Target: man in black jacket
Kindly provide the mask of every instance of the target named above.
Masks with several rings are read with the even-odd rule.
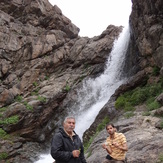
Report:
[[[86,163],[86,161],[84,155],[84,150],[83,145],[80,138],[79,137],[75,132],[74,130],[75,126],[75,118],[73,117],[66,117],[63,123],[63,128],[59,128],[59,130],[54,136],[52,140],[51,149],[51,155],[55,160],[56,163]]]

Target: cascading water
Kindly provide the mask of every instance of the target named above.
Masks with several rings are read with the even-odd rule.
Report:
[[[106,66],[106,68],[103,74],[95,79],[90,79],[84,82],[83,85],[82,89],[78,90],[78,102],[77,102],[79,110],[74,113],[74,112],[71,114],[75,115],[76,119],[76,126],[75,130],[78,135],[82,138],[82,136],[85,130],[88,129],[95,119],[99,112],[102,108],[107,102],[118,87],[125,82],[125,81],[126,80],[121,78],[122,69],[124,60],[125,60],[125,56],[129,41],[130,35],[129,28],[128,26],[123,29],[123,30],[118,39],[114,43],[113,49],[110,55],[109,56]],[[40,160],[34,163],[38,163],[53,162],[53,160],[50,154],[46,155],[41,155]]]

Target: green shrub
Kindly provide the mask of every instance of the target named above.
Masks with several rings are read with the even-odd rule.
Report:
[[[163,87],[161,82],[156,84],[150,85],[148,85],[147,88],[149,90],[148,95],[148,97],[158,96],[159,94],[163,92],[163,88],[161,87]]]
[[[7,134],[1,127],[0,129],[0,138],[2,138],[6,136]]]
[[[119,109],[124,107],[126,102],[126,98],[123,96],[119,96],[115,103],[115,107],[118,109]]]
[[[23,98],[21,97],[23,96],[18,95],[17,97],[16,95],[15,101],[20,102],[21,102]]]
[[[150,110],[156,109],[160,107],[159,103],[155,101],[155,98],[160,94],[163,92],[163,86],[162,79],[160,79],[159,83],[154,84],[150,85],[148,84],[142,87],[138,87],[133,90],[131,90],[118,97],[115,103],[115,108],[118,109],[124,109],[126,111],[133,111],[135,109],[134,106],[142,104],[145,102],[149,109]]]
[[[32,96],[37,95],[38,95],[38,92],[36,91],[35,91],[31,92],[31,94]]]
[[[132,106],[125,106],[124,110],[127,112],[128,111],[134,111],[136,109]]]
[[[160,105],[157,101],[155,101],[151,102],[151,103],[147,105],[149,111],[157,109],[161,107],[161,103]]]
[[[6,111],[6,107],[2,107],[1,109],[0,107],[0,112],[2,112]]]
[[[33,86],[37,87],[38,85],[39,84],[35,81],[34,83],[33,81]]]
[[[129,118],[134,116],[134,114],[131,110],[131,112],[127,112],[125,115],[126,118]]]
[[[129,111],[134,111],[135,109],[136,108],[132,106],[131,103],[127,102],[126,103],[124,109],[126,112]]]
[[[5,152],[1,152],[0,155],[0,160],[3,160],[7,158],[8,156],[9,155]]]
[[[160,123],[160,126],[162,130],[163,128],[163,118]]]
[[[92,152],[93,151],[88,151],[87,159],[88,158],[91,156]]]
[[[38,95],[38,93],[40,89],[40,87],[37,87],[32,93],[31,91],[31,95]]]
[[[44,76],[46,77],[43,79],[48,80],[51,78],[49,76]]]
[[[150,112],[148,111],[145,112],[141,115],[146,116],[150,116]]]
[[[68,92],[70,89],[70,87],[67,83],[65,88],[66,92]]]
[[[104,129],[107,123],[109,123],[110,119],[109,121],[109,117],[106,116],[98,126],[97,125],[96,132],[98,133]]]
[[[145,103],[147,104],[145,105],[148,105],[152,103],[154,100],[155,102],[155,97],[151,97],[147,99]]]
[[[46,102],[46,98],[42,96],[38,96],[37,99],[42,102]]]
[[[3,124],[9,125],[10,124],[16,124],[19,120],[19,116],[17,115],[13,115],[15,116],[12,116],[3,120],[0,120],[0,125]]]
[[[33,107],[30,105],[29,105],[27,101],[23,101],[25,102],[23,103],[26,107],[28,110],[33,110]]]
[[[161,153],[160,155],[159,153],[158,162],[158,163],[162,163],[163,161],[163,153]]]
[[[132,106],[133,105],[134,106],[142,103],[147,99],[148,95],[148,91],[149,90],[138,87],[133,93],[131,96],[131,98],[129,100]]]
[[[163,77],[160,77],[160,82],[162,88],[163,86]]]
[[[157,76],[160,74],[160,68],[156,66],[153,67],[152,75]]]

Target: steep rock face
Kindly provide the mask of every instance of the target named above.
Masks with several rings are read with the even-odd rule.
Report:
[[[68,18],[63,15],[60,9],[56,6],[52,7],[47,0],[26,0],[22,1],[16,0],[6,1],[2,0],[0,3],[0,83],[1,81],[0,91],[0,154],[7,154],[6,161],[18,163],[21,162],[33,162],[39,150],[44,149],[50,140],[52,133],[58,126],[61,122],[63,117],[67,114],[67,107],[72,105],[75,98],[75,89],[80,86],[81,81],[88,76],[94,77],[99,75],[104,70],[105,62],[112,48],[114,40],[118,37],[120,32],[122,31],[122,27],[116,27],[112,25],[108,26],[106,30],[99,36],[91,38],[78,36],[79,28],[74,25]]]
[[[163,30],[162,26],[163,22],[162,9],[163,2],[160,0],[141,1],[137,1],[133,0],[132,11],[131,13],[129,23],[130,21],[131,38],[130,45],[128,50],[125,68],[125,72],[128,73],[128,68],[131,64],[135,65],[139,63],[139,66],[135,68],[133,65],[132,72],[134,72],[143,69],[148,73],[151,72],[151,67],[156,66],[160,68],[161,69],[163,65],[162,64],[162,48],[163,42],[162,44]],[[128,75],[132,75],[129,71]]]
[[[162,56],[163,40],[163,26],[162,28],[163,22],[163,13],[162,8],[163,2],[160,0],[141,1],[139,0],[137,1],[133,0],[133,4],[132,11],[130,18],[130,24],[133,32],[133,36],[138,49],[140,55],[146,58],[146,63],[142,64],[142,67],[149,66],[157,65],[158,67],[162,68],[163,64]]]

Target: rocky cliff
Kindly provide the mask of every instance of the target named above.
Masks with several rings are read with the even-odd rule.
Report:
[[[104,71],[105,63],[108,55],[111,51],[114,41],[119,35],[123,28],[109,25],[101,35],[91,38],[78,36],[79,30],[62,12],[57,6],[53,6],[46,0],[9,0],[11,1],[0,0],[0,84],[0,150],[0,160],[3,162],[34,162],[40,152],[48,146],[51,138],[52,134],[61,122],[62,119],[68,112],[67,108],[76,109],[71,106],[76,99],[76,90],[80,88],[83,79],[96,77]],[[90,128],[84,135],[85,143],[94,134],[97,126],[102,120],[107,113],[112,121],[117,113],[114,105],[116,98],[121,94],[138,86],[148,77],[148,82],[157,82],[163,74],[162,49],[162,2],[161,0],[141,1],[133,0],[132,12],[130,18],[131,37],[124,69],[124,74],[128,77],[132,76],[127,83],[119,88],[101,111]],[[160,118],[144,117],[140,115],[138,111],[143,110],[141,106],[137,106],[137,110],[134,117],[126,120],[122,115],[118,118],[117,125],[121,131],[128,132],[129,149],[128,158],[129,162],[147,162],[153,159],[157,159],[163,148],[161,143],[162,135],[162,131],[159,126]],[[89,150],[92,154],[87,158],[88,162],[96,162],[97,158],[102,159],[105,154],[100,147],[100,143],[107,137],[104,130],[95,139]],[[153,67],[157,67],[160,71],[158,76],[151,76]],[[162,111],[156,111],[152,114],[162,116]],[[143,132],[139,132],[145,127],[148,129]],[[160,96],[158,101],[162,101],[162,96]],[[139,152],[142,147],[144,152]],[[138,144],[137,149],[133,147]],[[144,137],[146,140],[143,145]],[[138,139],[138,136],[143,137]],[[131,141],[131,134],[133,138]],[[101,154],[99,158],[99,151]],[[144,158],[140,160],[137,158]]]

